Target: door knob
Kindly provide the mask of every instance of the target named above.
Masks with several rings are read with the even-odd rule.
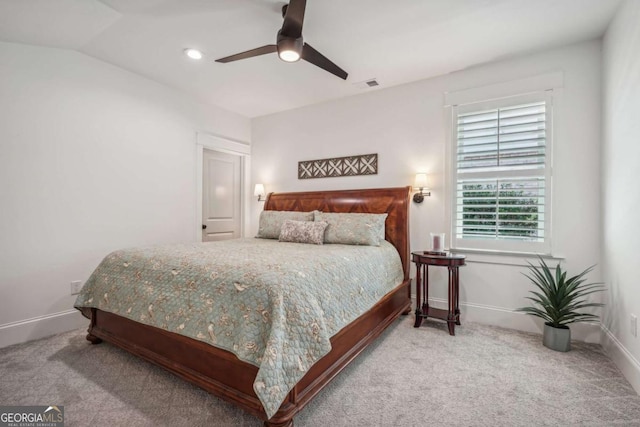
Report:
[[[207,227],[207,225],[205,224],[204,225],[203,223],[202,228],[204,231]]]

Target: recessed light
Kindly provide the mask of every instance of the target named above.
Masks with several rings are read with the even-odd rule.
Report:
[[[198,60],[203,58],[203,56],[202,52],[196,49],[190,48],[188,48],[184,50],[185,55],[192,59]]]

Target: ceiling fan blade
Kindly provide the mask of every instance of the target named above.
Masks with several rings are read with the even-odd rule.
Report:
[[[297,39],[301,37],[306,5],[306,0],[290,0],[290,2],[286,7],[286,13],[284,17],[284,21],[281,32],[285,36]]]
[[[305,43],[303,47],[302,55],[302,59],[303,59],[345,80],[347,79],[348,73],[339,67],[331,61],[309,45],[310,44]]]
[[[215,60],[215,62],[226,63],[230,62],[249,58],[266,54],[273,53],[277,51],[277,45],[266,45],[261,47],[236,54]]]

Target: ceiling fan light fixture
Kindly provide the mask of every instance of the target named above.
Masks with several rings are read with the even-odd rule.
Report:
[[[287,62],[295,62],[299,60],[301,55],[297,52],[292,50],[283,50],[279,52],[278,51],[279,58],[284,61]]]
[[[295,38],[284,36],[279,31],[277,39],[277,49],[278,55],[280,59],[286,62],[294,62],[298,61],[301,57],[303,46],[303,37]]]
[[[184,54],[190,58],[195,60],[199,60],[203,58],[203,56],[204,56],[202,52],[196,49],[192,48],[188,48],[184,50]]]

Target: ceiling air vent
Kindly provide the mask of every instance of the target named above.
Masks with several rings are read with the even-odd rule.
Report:
[[[360,89],[366,89],[373,88],[381,85],[380,84],[375,78],[374,78],[363,81],[352,84],[356,87]]]

